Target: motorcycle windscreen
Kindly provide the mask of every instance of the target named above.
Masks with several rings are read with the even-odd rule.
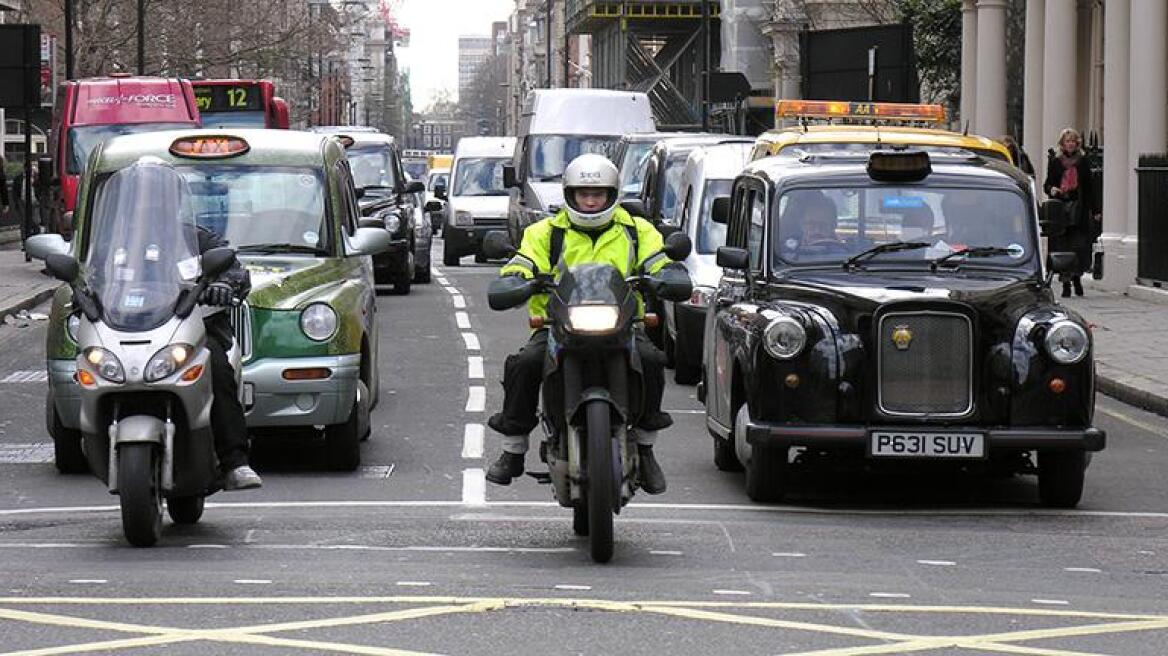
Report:
[[[573,266],[561,274],[557,284],[557,294],[564,304],[570,306],[588,304],[621,305],[628,295],[628,286],[619,270],[608,264],[589,263]]]
[[[158,327],[170,318],[181,290],[198,277],[200,270],[196,226],[191,194],[186,179],[165,163],[140,162],[116,172],[98,183],[91,218],[86,262],[87,282],[100,301],[103,321],[113,329],[125,331],[145,331]]]

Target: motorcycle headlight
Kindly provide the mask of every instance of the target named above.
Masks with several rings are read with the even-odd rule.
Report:
[[[337,314],[330,306],[324,303],[315,303],[305,308],[301,313],[300,322],[301,329],[307,337],[315,341],[324,341],[333,336],[337,327]]]
[[[691,296],[687,303],[694,306],[705,307],[709,305],[713,296],[715,291],[713,288],[704,286],[694,286],[692,290]]]
[[[1044,341],[1047,352],[1055,362],[1066,365],[1078,363],[1086,356],[1089,348],[1089,338],[1085,330],[1079,324],[1065,320],[1061,320],[1053,323],[1048,330]]]
[[[385,219],[385,229],[392,234],[398,232],[401,226],[401,222],[399,217],[390,213]]]
[[[473,225],[473,216],[471,212],[464,210],[456,210],[454,214],[455,216],[455,225]]]
[[[125,378],[124,370],[120,361],[114,354],[101,347],[90,347],[84,351],[83,356],[101,378],[114,383],[125,383]]]
[[[66,321],[66,331],[69,338],[75,343],[77,342],[80,323],[80,317],[76,314],[71,314]]]
[[[800,322],[790,316],[781,316],[772,320],[764,330],[764,347],[770,355],[778,359],[785,360],[794,358],[803,350],[807,339],[806,330]]]
[[[612,305],[585,305],[568,307],[567,318],[567,327],[571,332],[587,334],[600,334],[615,331],[619,320],[619,307]]]
[[[179,343],[170,345],[158,351],[148,362],[143,373],[144,380],[148,382],[155,382],[171,376],[190,360],[194,353],[194,349],[191,345]]]

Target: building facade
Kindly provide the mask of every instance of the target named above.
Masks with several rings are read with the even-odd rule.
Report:
[[[494,41],[491,36],[460,36],[458,40],[458,96],[460,100],[468,97],[470,88],[479,69],[494,53]]]
[[[1168,3],[1163,0],[1027,0],[1025,35],[1007,35],[1004,26],[1006,0],[963,0],[962,77],[962,114],[976,132],[993,136],[1002,133],[1005,123],[1005,39],[1025,37],[1024,144],[1041,176],[1045,169],[1047,149],[1055,146],[1060,131],[1069,126],[1098,141],[1103,151],[1103,233],[1101,241],[1105,254],[1105,277],[1094,284],[1107,289],[1148,293],[1137,280],[1140,227],[1137,165],[1141,155],[1168,151]]]

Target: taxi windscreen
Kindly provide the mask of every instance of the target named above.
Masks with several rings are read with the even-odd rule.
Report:
[[[1032,216],[1022,195],[1008,190],[884,185],[877,187],[841,187],[787,190],[771,207],[777,227],[771,250],[777,266],[841,263],[874,247],[894,242],[910,242],[924,245],[879,254],[869,260],[874,264],[917,262],[927,263],[963,250],[978,249],[977,257],[962,257],[961,266],[1019,267],[1037,260]],[[761,229],[751,225],[749,245],[756,250]],[[752,212],[752,224],[762,224],[761,212]]]
[[[196,223],[226,240],[229,246],[243,252],[278,252],[318,254],[326,253],[330,245],[330,234],[326,219],[324,182],[320,171],[306,167],[225,166],[221,164],[177,167],[189,183],[193,195]]]
[[[190,123],[138,123],[130,124],[97,125],[73,127],[68,130],[69,152],[67,153],[66,172],[71,175],[78,175],[82,173],[91,152],[101,143],[116,136],[149,132],[192,128]]]
[[[355,188],[379,187],[393,188],[395,183],[389,147],[380,144],[366,146],[354,145],[346,149],[346,153],[352,172]]]

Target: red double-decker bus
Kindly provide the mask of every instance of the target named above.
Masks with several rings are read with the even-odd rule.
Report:
[[[285,100],[276,96],[273,83],[268,80],[214,79],[210,80],[192,80],[196,103],[204,128],[266,128],[289,129],[288,105]]]

